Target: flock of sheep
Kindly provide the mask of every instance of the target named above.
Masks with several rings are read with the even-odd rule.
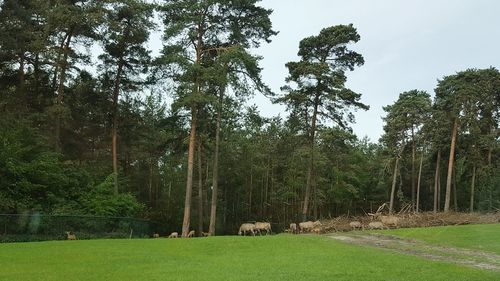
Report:
[[[178,238],[180,237],[178,232],[173,232],[166,238]],[[193,230],[191,230],[186,237],[189,238],[195,237],[196,232]],[[202,237],[206,237],[209,236],[209,233],[205,232],[202,232]],[[158,238],[160,237],[158,233],[155,233],[153,236],[153,238]]]
[[[368,224],[368,229],[382,229],[386,228],[387,229],[390,227],[398,227],[399,225],[399,218],[395,216],[388,216],[381,215],[375,217],[380,219],[380,221],[373,221]],[[357,221],[353,221],[349,223],[350,227],[354,230],[363,230],[365,229],[364,225],[361,222]]]
[[[319,234],[325,231],[322,223],[318,220],[319,221],[311,221],[301,222],[297,224],[292,222],[289,226],[289,229],[284,231],[294,234],[305,233],[314,233]],[[238,233],[238,235],[251,235],[255,236],[256,233],[263,234],[263,233],[268,234],[271,232],[271,224],[267,222],[256,222],[255,224],[251,223],[245,223],[240,226]],[[375,218],[381,221],[374,221],[370,222],[367,226],[368,229],[382,229],[392,227],[399,227],[399,218],[395,216],[386,216],[377,214]],[[348,225],[354,230],[364,230],[365,226],[359,221],[353,221]]]
[[[306,233],[314,233],[319,234],[325,231],[321,222],[319,220],[314,222],[313,221],[301,222],[297,224],[295,223],[291,223],[286,231],[293,234]],[[246,236],[247,235],[266,234],[264,235],[271,234],[271,223],[267,222],[258,222],[254,223],[243,223],[238,230],[238,235]],[[377,215],[373,217],[380,220],[370,222],[367,226],[368,229],[382,229],[392,227],[399,227],[399,217],[394,216]],[[359,221],[353,221],[348,224],[354,230],[364,230],[365,226]],[[70,232],[66,232],[67,240],[76,240],[76,235]],[[176,238],[180,237],[178,232],[172,232],[167,238]],[[192,230],[188,233],[187,238],[195,237],[196,231]],[[153,234],[153,238],[160,238],[159,233]],[[209,236],[209,233],[201,232],[203,237]]]
[[[247,233],[252,234],[254,237],[256,233],[261,234],[261,236],[264,232],[266,235],[271,233],[271,224],[268,222],[256,222],[255,224],[251,223],[245,223],[240,226],[238,233],[238,235],[246,235]]]
[[[307,222],[302,222],[297,225],[296,223],[291,223],[289,227],[286,231],[287,232],[295,234],[307,232],[320,234],[320,233],[324,232],[324,227],[320,221],[311,222],[313,221],[309,221]],[[368,223],[367,228],[371,230],[378,229],[387,229],[390,227],[399,227],[399,218],[395,216],[386,216],[377,214],[374,218],[379,220],[373,221]],[[353,221],[348,224],[352,230],[365,230],[365,225],[359,221]]]

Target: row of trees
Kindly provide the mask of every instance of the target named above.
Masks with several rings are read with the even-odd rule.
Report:
[[[452,194],[455,208],[458,208],[457,197],[467,194],[456,189],[459,181],[470,181],[470,191],[469,210],[474,211],[477,176],[481,175],[480,186],[488,195],[487,200],[481,200],[482,204],[487,203],[490,210],[495,201],[493,196],[497,183],[495,179],[496,170],[493,158],[498,148],[500,95],[500,73],[494,68],[479,70],[471,69],[447,76],[438,82],[434,103],[427,92],[414,90],[402,93],[394,104],[383,108],[387,112],[385,130],[382,140],[387,147],[391,149],[395,159],[391,194],[390,209],[392,210],[397,179],[397,175],[402,173],[398,165],[401,160],[407,158],[410,165],[411,201],[417,212],[420,207],[420,193],[422,184],[426,180],[434,195],[433,210],[438,212],[442,207],[445,212],[450,210]],[[444,194],[444,206],[441,205],[441,177],[443,165],[446,169],[446,186]],[[435,164],[423,171],[424,159]],[[418,175],[416,175],[417,155],[419,153]],[[441,162],[448,158],[446,166]],[[434,167],[434,178],[430,176]]]
[[[399,100],[386,108],[385,132],[378,145],[353,135],[348,125],[354,121],[352,109],[369,109],[360,100],[362,96],[346,87],[347,73],[364,63],[363,56],[349,48],[361,39],[352,24],[329,27],[299,42],[298,61],[286,63],[289,73],[281,93],[272,93],[260,77],[259,57],[252,54],[251,49],[271,40],[276,33],[269,18],[272,11],[258,6],[258,1],[166,1],[153,5],[141,0],[71,1],[3,0],[0,7],[0,110],[2,115],[0,153],[0,211],[10,213],[37,211],[56,213],[143,216],[160,222],[165,233],[182,224],[183,236],[195,225],[200,233],[208,227],[210,234],[231,232],[244,220],[268,220],[282,225],[304,219],[368,212],[390,199],[391,210],[411,202],[416,210],[440,210],[444,201],[444,209],[469,209],[492,210],[499,207],[498,168],[499,74],[496,69],[470,70],[446,77],[439,82],[433,103],[428,93],[415,90],[401,94]],[[245,106],[246,99],[256,93],[261,93],[288,107],[288,117],[263,118],[254,106]],[[146,46],[151,32],[157,28],[152,15],[157,15],[163,22],[163,48],[159,56],[153,58]],[[445,193],[440,188],[445,167],[448,171]],[[172,103],[166,104],[166,96],[172,97]]]

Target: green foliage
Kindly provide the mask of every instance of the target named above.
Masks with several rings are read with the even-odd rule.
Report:
[[[82,205],[84,213],[86,214],[102,216],[120,216],[133,217],[139,215],[143,208],[143,205],[139,203],[135,197],[130,194],[121,193],[117,195],[114,195],[113,190],[114,183],[112,175],[109,175],[104,181],[93,188],[82,197]]]
[[[60,155],[51,151],[47,144],[46,140],[42,137],[24,121],[18,121],[8,118],[3,118],[0,122],[0,158],[0,169],[2,176],[0,180],[0,199],[0,210],[5,213],[14,212],[21,212],[27,210],[50,211],[65,201],[71,201],[87,188],[88,176],[83,171],[79,171],[70,165],[63,164],[60,160]]]
[[[279,228],[292,221],[299,220],[298,214],[304,204],[304,187],[311,166],[311,212],[315,218],[372,211],[387,200],[395,155],[401,156],[398,177],[401,199],[405,201],[413,179],[411,166],[422,157],[421,202],[423,210],[432,207],[436,154],[441,151],[441,182],[446,166],[453,122],[457,118],[459,125],[454,182],[458,209],[467,210],[471,191],[472,171],[476,168],[475,206],[481,211],[491,211],[500,207],[500,185],[498,128],[500,121],[500,75],[497,69],[469,69],[443,78],[438,82],[434,104],[427,93],[416,90],[401,93],[397,101],[386,107],[385,132],[378,145],[359,138],[348,129],[354,117],[352,110],[369,108],[361,102],[361,96],[346,87],[347,73],[364,64],[363,56],[352,49],[361,38],[354,25],[339,25],[325,28],[301,41],[298,52],[299,59],[286,65],[289,71],[283,93],[274,95],[275,101],[286,104],[289,110],[288,117],[262,117],[255,106],[244,107],[245,100],[257,92],[273,96],[261,78],[260,58],[251,51],[275,35],[270,18],[272,11],[259,6],[260,1],[203,0],[163,1],[156,4],[142,0],[73,1],[61,0],[3,0],[0,6],[0,212],[128,216],[145,216],[160,221],[162,231],[172,230],[181,223],[187,166],[186,154],[191,115],[185,111],[196,107],[202,166],[201,176],[203,209],[208,211],[211,194],[217,113],[221,111],[218,211],[221,233],[230,233],[244,220],[270,220]],[[112,196],[109,176],[111,169],[110,131],[117,127],[120,195]],[[155,11],[164,24],[163,52],[153,60],[147,46],[151,31],[156,30]],[[100,50],[96,45],[102,47],[96,73],[85,71],[94,68],[86,50]],[[59,140],[55,138],[54,121],[61,121]],[[124,224],[115,228],[126,229]]]
[[[411,91],[400,93],[398,100],[393,105],[385,106],[383,110],[387,112],[387,116],[383,120],[387,123],[384,127],[385,134],[382,138],[382,140],[386,146],[395,150],[404,145],[415,141],[416,135],[420,134],[421,129],[430,117],[431,107],[431,102],[430,95],[423,91],[413,90]],[[398,143],[397,147],[394,146]]]
[[[354,122],[354,116],[346,109],[355,108],[367,109],[370,107],[360,102],[361,95],[345,87],[346,77],[345,72],[363,64],[363,56],[347,48],[348,45],[358,42],[360,38],[355,28],[351,25],[341,25],[325,28],[316,36],[312,36],[304,39],[300,42],[298,54],[302,60],[295,62],[290,62],[286,64],[289,71],[289,75],[286,80],[290,84],[281,88],[285,93],[277,98],[275,102],[286,103],[289,109],[300,108],[310,111],[316,108],[319,120],[323,119],[332,120],[339,126],[347,128],[349,123]],[[296,88],[291,87],[296,83]]]

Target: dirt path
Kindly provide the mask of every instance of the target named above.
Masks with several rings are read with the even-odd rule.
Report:
[[[500,271],[500,255],[481,251],[435,245],[412,239],[407,239],[390,235],[359,233],[344,233],[342,234],[333,234],[328,236],[332,238],[347,243],[365,246],[370,246],[389,250],[397,252],[421,257],[432,260],[448,262],[463,265],[484,269],[495,271]]]

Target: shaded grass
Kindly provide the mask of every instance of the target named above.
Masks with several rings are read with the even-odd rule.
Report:
[[[440,227],[418,228],[398,229],[386,231],[376,231],[379,233],[396,235],[402,237],[413,238],[438,245],[447,246],[451,246],[463,248],[473,249],[500,254],[500,224],[485,224],[481,225],[444,226]]]
[[[218,237],[187,239],[111,240],[63,241],[24,243],[0,244],[0,280],[174,280],[350,280],[500,280],[500,273],[486,271],[439,262],[434,262],[415,257],[377,249],[344,244],[326,237],[310,236],[277,235],[268,237]]]

